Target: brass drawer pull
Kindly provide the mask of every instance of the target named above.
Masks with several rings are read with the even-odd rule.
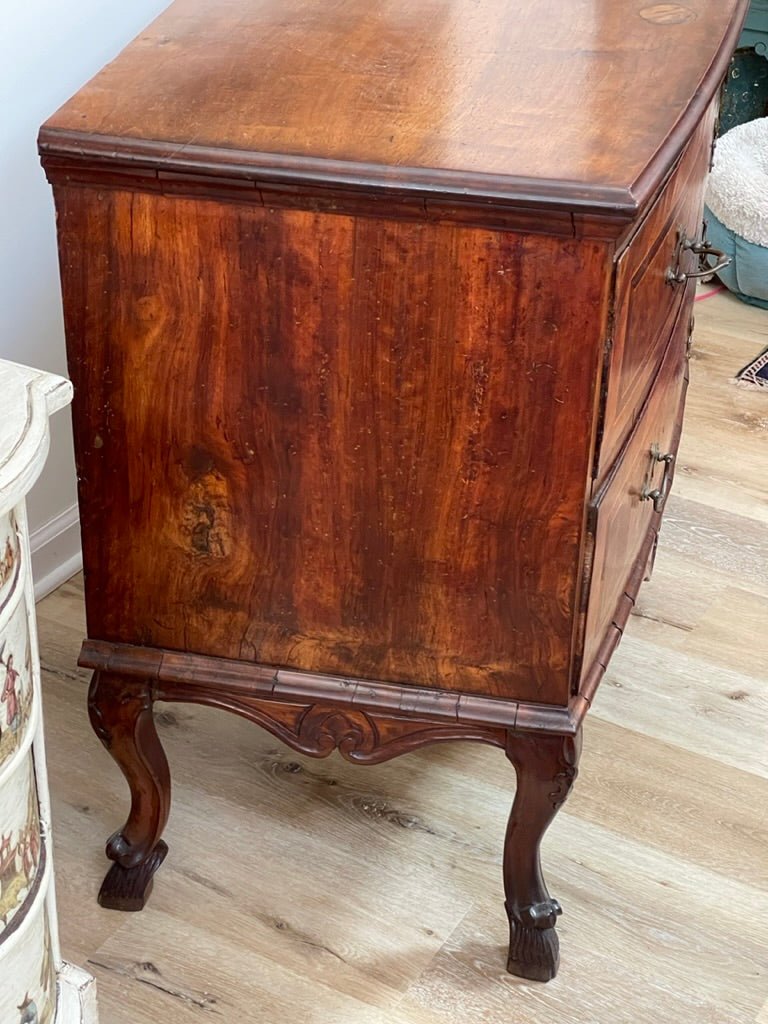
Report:
[[[671,470],[676,456],[672,453],[661,454],[655,446],[651,453],[655,463],[664,463],[664,470],[661,484],[658,488],[650,489],[650,483],[644,487],[641,493],[641,500],[652,500],[655,513],[659,513],[663,511],[671,485],[672,474]]]
[[[725,268],[732,262],[732,258],[728,256],[705,241],[697,242],[687,238],[680,232],[677,253],[676,266],[668,269],[666,277],[667,283],[671,285],[682,284],[691,279],[697,279],[711,275]],[[684,251],[689,251],[699,257],[699,271],[684,272],[680,266],[680,260]],[[709,257],[713,257],[716,261],[714,265],[710,265],[707,261]]]

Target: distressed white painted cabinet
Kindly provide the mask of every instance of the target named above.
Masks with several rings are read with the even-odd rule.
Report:
[[[0,360],[0,1024],[96,1024],[95,984],[88,974],[60,960],[51,851],[50,813],[43,736],[39,663],[25,502],[25,496],[42,469],[49,448],[48,416],[69,403],[73,391],[69,382],[60,377]]]

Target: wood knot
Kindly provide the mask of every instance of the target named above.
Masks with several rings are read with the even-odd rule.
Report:
[[[195,450],[185,464],[185,469],[190,480],[183,516],[183,526],[188,545],[196,555],[206,557],[225,557],[229,552],[231,545],[231,507],[228,483],[225,477],[214,468],[211,457],[199,450]]]

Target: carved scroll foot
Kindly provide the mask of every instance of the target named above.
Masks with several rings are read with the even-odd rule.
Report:
[[[124,868],[118,863],[114,863],[108,872],[102,884],[98,897],[99,904],[106,909],[125,911],[141,911],[145,906],[153,887],[153,877],[167,855],[168,847],[161,839],[147,858],[135,868]]]
[[[539,735],[508,732],[507,755],[515,766],[518,781],[517,790],[507,830],[504,857],[505,904],[510,926],[510,944],[507,968],[510,973],[532,980],[548,981],[555,977],[559,966],[559,942],[555,927],[557,918],[562,912],[559,903],[550,897],[542,875],[539,850],[542,837],[567,796],[576,777],[581,746],[581,732],[575,736]]]
[[[95,672],[89,694],[89,715],[94,730],[125,776],[131,795],[131,809],[125,825],[107,841],[106,854],[115,864],[106,877],[99,898],[100,905],[125,910],[137,910],[142,908],[149,894],[153,875],[167,854],[167,846],[159,840],[169,815],[171,790],[168,764],[154,725],[151,684],[149,680],[104,672]]]

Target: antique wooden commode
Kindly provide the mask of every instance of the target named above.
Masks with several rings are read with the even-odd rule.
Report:
[[[503,858],[512,972],[548,980],[557,969],[556,901],[549,897],[539,866],[538,844],[577,775],[581,725],[650,563],[673,474],[686,385],[694,277],[717,259],[702,238],[702,192],[710,160],[718,91],[746,9],[742,0],[687,0],[685,5],[628,0],[554,0],[179,0],[42,128],[40,148],[56,201],[80,488],[88,626],[80,663],[95,669],[90,698],[91,721],[132,788],[131,815],[106,848],[114,863],[100,892],[103,905],[138,909],[167,848],[161,839],[170,803],[169,771],[153,723],[154,701],[191,701],[225,708],[254,720],[301,752],[372,764],[436,741],[476,739],[505,749],[519,777]]]

